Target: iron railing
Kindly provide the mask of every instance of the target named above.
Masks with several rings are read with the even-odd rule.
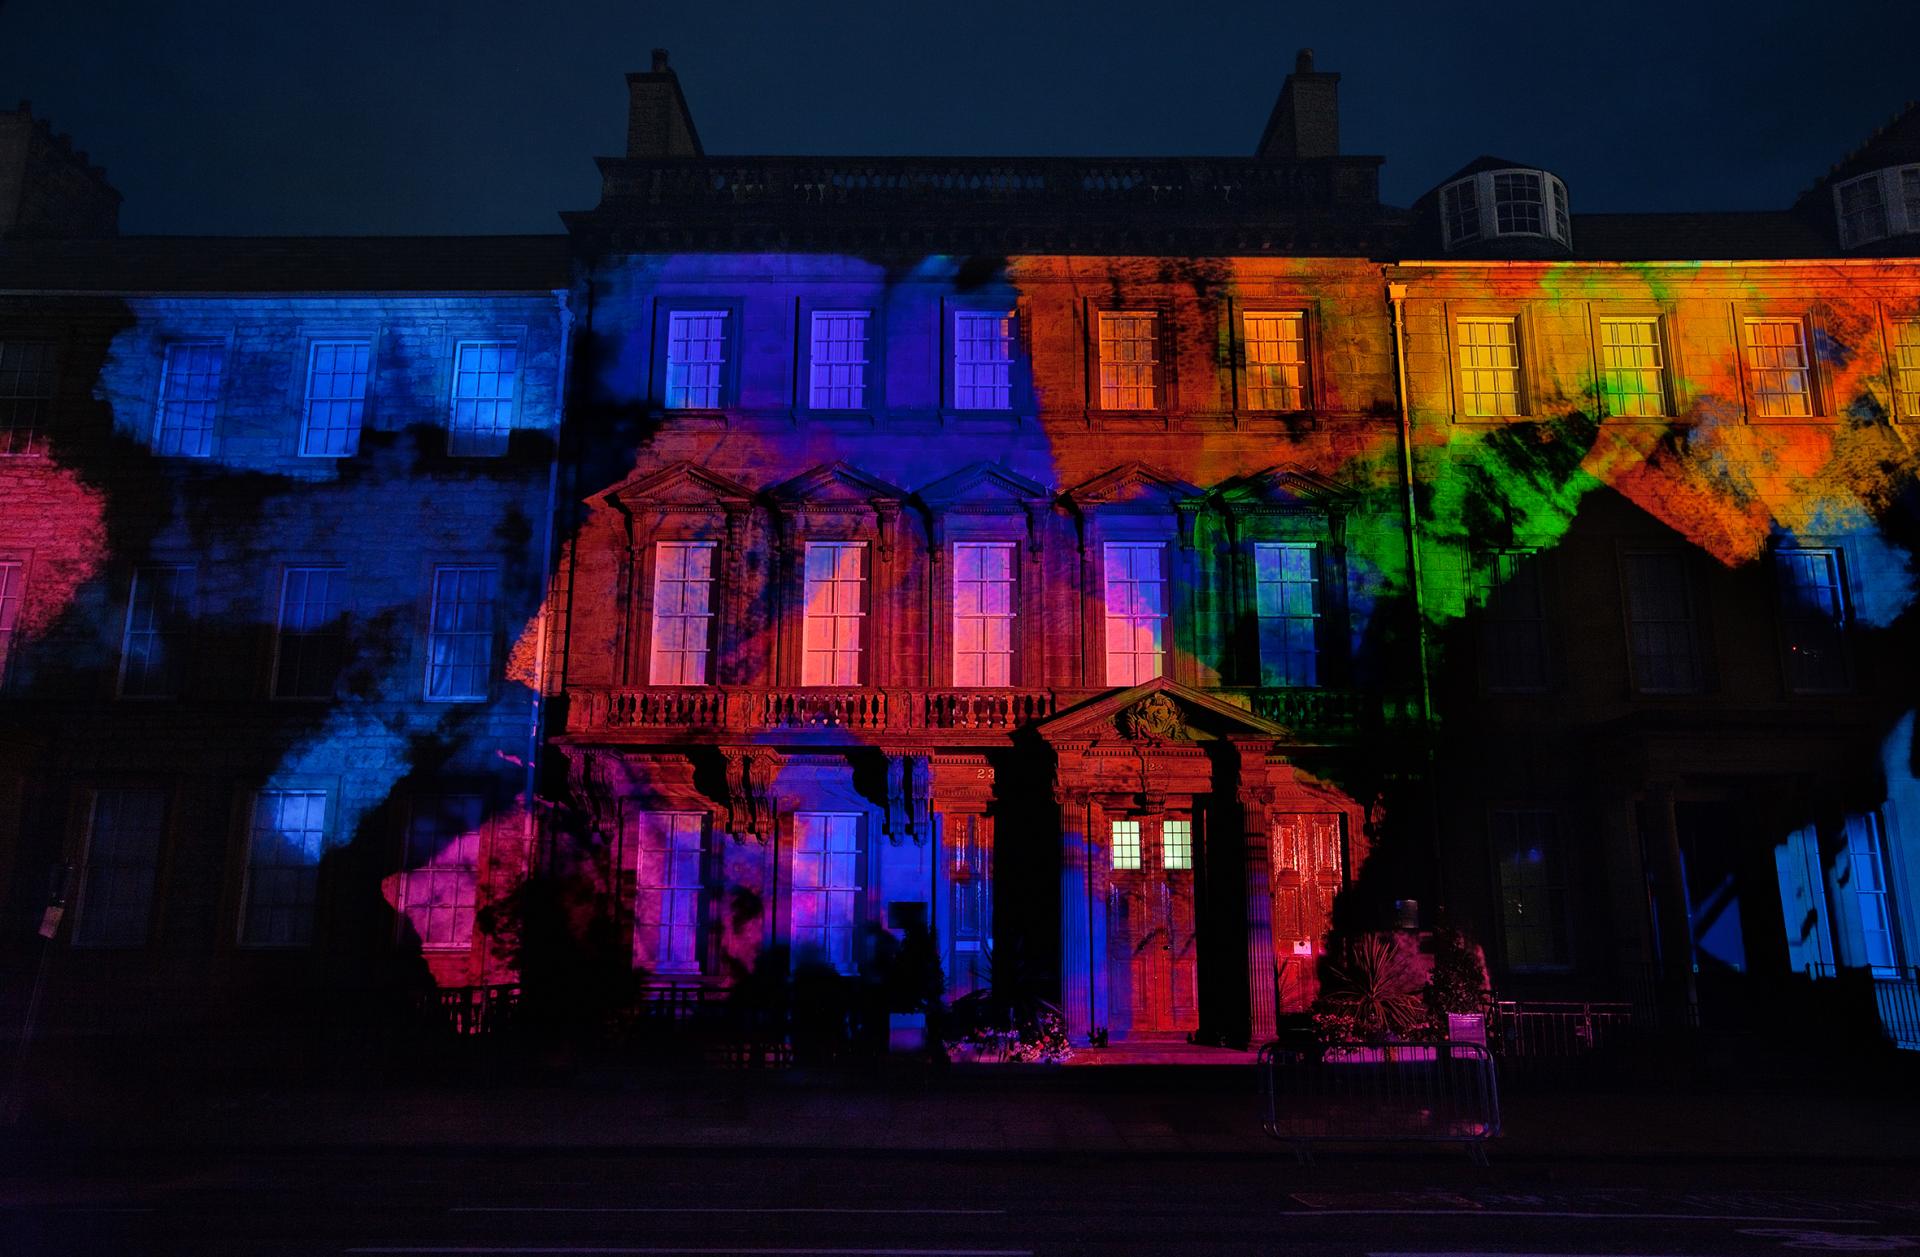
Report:
[[[1880,1024],[1893,1045],[1900,1050],[1920,1051],[1920,968],[1889,966],[1858,970],[1867,974],[1871,981]],[[1842,971],[1836,965],[1817,962],[1807,965],[1807,975],[1817,980],[1837,978]]]
[[[1272,1138],[1288,1143],[1302,1162],[1311,1162],[1314,1144],[1361,1142],[1448,1142],[1461,1144],[1478,1164],[1486,1164],[1485,1143],[1502,1132],[1494,1056],[1483,1045],[1454,1042],[1419,1044],[1373,1042],[1327,1047],[1287,1046],[1276,1040],[1261,1047],[1257,1061],[1264,1101],[1263,1129]]]

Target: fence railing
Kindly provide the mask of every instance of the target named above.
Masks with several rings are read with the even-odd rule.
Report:
[[[1505,1059],[1556,1060],[1580,1057],[1615,1044],[1645,1020],[1630,1002],[1576,1002],[1496,1001],[1489,1019],[1489,1046]]]
[[[1485,1164],[1485,1143],[1502,1132],[1495,1060],[1486,1047],[1470,1043],[1396,1044],[1373,1042],[1334,1047],[1292,1047],[1276,1041],[1261,1047],[1258,1060],[1265,1110],[1263,1128],[1269,1136],[1289,1144],[1303,1162],[1310,1161],[1313,1144],[1335,1142],[1450,1142],[1462,1144],[1477,1163]]]
[[[496,1034],[508,1026],[519,1004],[521,989],[518,984],[489,984],[440,988],[422,995],[420,1011],[430,1026],[460,1036]]]
[[[1877,1013],[1882,1027],[1894,1046],[1902,1050],[1920,1051],[1920,969],[1909,967],[1885,967],[1865,970],[1872,983]],[[1830,963],[1814,962],[1805,967],[1807,975],[1815,980],[1839,978],[1844,970]],[[1857,973],[1864,970],[1855,969],[1844,972]]]

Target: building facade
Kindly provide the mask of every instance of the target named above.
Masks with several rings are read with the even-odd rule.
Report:
[[[665,55],[631,77],[628,153],[602,160],[603,198],[551,239],[441,241],[34,240],[58,214],[21,215],[0,255],[0,580],[0,821],[18,965],[47,951],[102,992],[136,972],[180,1010],[296,982],[459,988],[525,976],[529,895],[566,885],[574,931],[649,991],[721,990],[776,971],[857,973],[896,938],[929,929],[950,997],[1017,980],[1057,997],[1071,1039],[1259,1042],[1314,1000],[1336,934],[1386,927],[1406,900],[1481,940],[1503,995],[1623,999],[1714,1026],[1838,996],[1904,999],[1920,944],[1920,797],[1912,783],[1914,423],[1920,420],[1919,116],[1907,114],[1778,215],[1580,215],[1550,170],[1482,157],[1406,211],[1379,202],[1376,158],[1340,153],[1334,76],[1301,55],[1252,158],[1090,159],[709,157]],[[71,866],[71,892],[50,917],[48,870]]]

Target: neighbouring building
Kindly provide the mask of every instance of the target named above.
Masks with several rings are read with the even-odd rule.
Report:
[[[552,238],[217,240],[117,238],[106,181],[24,111],[0,121],[0,865],[11,998],[49,946],[89,1025],[195,1024],[304,991],[476,987],[519,977],[534,887],[568,885],[573,925],[653,999],[683,999],[789,969],[857,973],[890,937],[930,929],[950,996],[1017,981],[1056,997],[1074,1041],[1259,1042],[1315,998],[1335,931],[1386,928],[1407,900],[1481,941],[1503,997],[1619,1001],[1720,1028],[1859,1002],[1920,1046],[1920,791],[1913,785],[1915,426],[1920,417],[1920,119],[1911,110],[1778,214],[1583,214],[1550,169],[1482,157],[1405,210],[1380,203],[1377,159],[1340,151],[1335,76],[1301,55],[1251,156],[1166,159],[708,156],[666,55],[630,79],[628,152],[601,160],[603,196]]]

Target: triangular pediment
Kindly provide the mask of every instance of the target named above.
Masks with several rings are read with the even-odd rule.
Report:
[[[636,472],[601,496],[630,513],[637,509],[742,509],[751,503],[755,490],[738,481],[687,460],[682,460],[651,472]]]
[[[916,494],[926,505],[948,511],[1001,510],[1044,504],[1052,497],[1044,487],[999,465],[982,461],[978,462],[920,488]]]
[[[843,509],[865,507],[897,506],[908,496],[905,490],[841,461],[818,466],[775,487],[771,492],[772,499],[783,505],[803,509]]]
[[[1149,464],[1136,460],[1116,467],[1067,491],[1066,497],[1080,509],[1097,508],[1172,509],[1199,496],[1198,488]]]
[[[1291,465],[1280,465],[1243,477],[1237,477],[1216,488],[1209,496],[1221,509],[1236,513],[1265,510],[1326,512],[1346,509],[1358,497],[1357,490],[1316,472]]]
[[[1119,740],[1169,744],[1238,738],[1265,739],[1288,744],[1295,740],[1288,729],[1213,695],[1159,677],[1145,683],[1096,697],[1038,723],[1034,728],[1045,741]]]

